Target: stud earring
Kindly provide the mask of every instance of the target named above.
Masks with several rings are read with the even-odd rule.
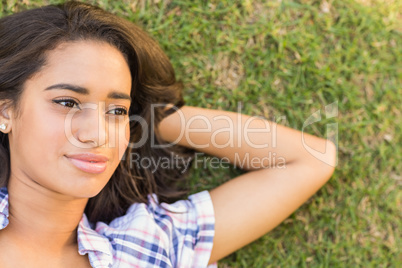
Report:
[[[6,130],[6,124],[0,124],[0,129],[2,130]]]

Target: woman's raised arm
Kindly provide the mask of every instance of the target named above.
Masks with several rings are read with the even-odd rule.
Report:
[[[166,118],[160,123],[159,130],[162,138],[167,141],[189,147],[213,156],[219,157],[236,166],[249,171],[210,191],[216,217],[215,236],[210,263],[215,262],[260,237],[274,228],[285,219],[326,183],[333,173],[336,162],[336,147],[332,142],[260,118],[223,111],[184,106],[179,110]],[[306,146],[318,152],[323,152],[318,159],[306,150]]]

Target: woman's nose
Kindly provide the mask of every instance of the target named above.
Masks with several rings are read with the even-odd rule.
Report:
[[[97,104],[93,103],[87,103],[82,105],[79,117],[79,122],[77,122],[79,125],[77,129],[76,136],[78,141],[83,144],[90,146],[90,148],[96,147],[100,147],[104,146],[107,142],[107,135],[105,113],[105,102],[101,102]]]

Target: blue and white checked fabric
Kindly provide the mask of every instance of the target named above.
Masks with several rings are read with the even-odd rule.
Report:
[[[159,206],[155,195],[148,197],[148,204],[138,203],[131,205],[126,214],[113,220],[109,225],[102,222],[94,224],[89,223],[84,213],[78,227],[78,252],[82,255],[88,254],[91,265],[96,268],[113,267],[125,268],[134,267],[148,268],[155,267],[167,267],[202,268],[207,267],[213,244],[215,218],[211,199],[207,190],[190,196],[188,200],[183,200],[170,204],[163,203]],[[3,187],[0,191],[0,229],[6,228],[8,224],[8,195],[7,188]],[[214,264],[208,267],[218,267]]]

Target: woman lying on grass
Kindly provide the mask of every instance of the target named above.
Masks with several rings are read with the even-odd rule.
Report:
[[[177,82],[169,60],[152,39],[135,25],[93,6],[76,2],[69,2],[55,6],[48,6],[11,15],[0,20],[0,198],[0,259],[4,267],[206,267],[265,234],[279,224],[320,188],[331,177],[335,164],[335,146],[326,140],[304,133],[304,139],[310,148],[319,151],[327,150],[321,159],[314,158],[303,146],[301,132],[267,121],[235,113],[184,106],[181,91],[181,85]],[[221,158],[235,165],[240,161],[248,172],[208,192],[204,191],[179,200],[183,195],[178,186],[183,184],[184,170],[176,161],[177,157],[184,159],[196,151]],[[153,161],[170,159],[169,166],[158,166],[156,170],[135,163],[139,159],[132,156],[140,156],[141,160]],[[282,161],[271,161],[269,167],[262,159],[273,153]]]

